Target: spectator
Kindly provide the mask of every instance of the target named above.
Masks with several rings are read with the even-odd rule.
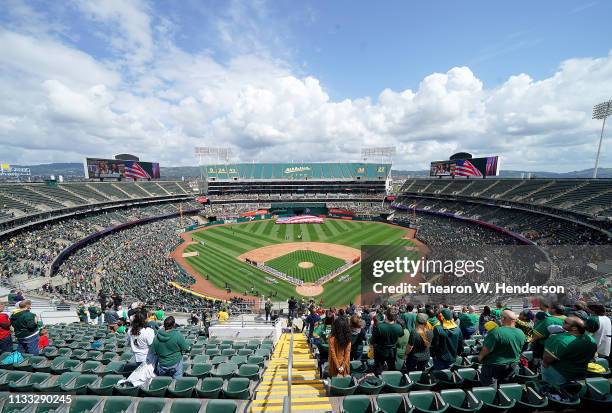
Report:
[[[83,323],[87,323],[88,319],[87,309],[85,306],[84,302],[80,301],[78,305],[77,310],[77,315],[79,319],[79,322]]]
[[[599,328],[594,332],[593,337],[597,344],[597,352],[600,357],[609,358],[611,348],[612,326],[610,318],[606,315],[604,306],[600,304],[592,304],[589,308],[598,320],[599,324]]]
[[[23,353],[28,353],[34,355],[39,355],[38,343],[40,338],[37,320],[35,315],[31,312],[31,300],[23,300],[18,303],[18,308],[14,310],[10,318],[10,322],[13,328],[18,345],[18,350]]]
[[[19,303],[19,302],[24,300],[25,299],[23,295],[22,291],[17,291],[17,292],[14,298],[15,302],[15,303]]]
[[[519,366],[519,360],[523,346],[526,341],[526,336],[521,330],[515,327],[517,316],[513,311],[509,310],[502,311],[501,326],[492,330],[486,337],[478,358],[482,364],[481,375],[481,384],[484,386],[492,386],[496,387],[499,380],[506,381],[517,374]]]
[[[319,351],[321,360],[324,360],[328,358],[329,344],[329,338],[331,333],[332,327],[334,321],[334,317],[333,313],[327,309],[323,323],[318,323],[314,330],[313,336],[313,340]]]
[[[269,321],[271,313],[272,307],[272,302],[270,298],[268,297],[265,303],[265,320],[268,321]]]
[[[525,335],[528,341],[531,339],[533,332],[533,321],[535,317],[533,313],[528,309],[524,309],[520,312],[518,320],[516,320],[516,327],[520,329]]]
[[[297,303],[293,296],[292,295],[288,301],[288,309],[289,315],[288,313],[289,319],[290,324],[292,320],[296,315],[296,311]]]
[[[431,348],[433,359],[433,369],[438,370],[447,369],[453,364],[456,358],[463,350],[463,337],[460,330],[454,322],[452,313],[448,308],[444,308],[440,314],[440,323],[433,330],[433,338]]]
[[[351,343],[351,350],[350,359],[360,361],[362,357],[363,349],[363,344],[366,339],[366,333],[363,327],[363,322],[359,315],[355,314],[350,319],[350,325],[351,333],[350,337]]]
[[[555,334],[551,336],[546,340],[543,360],[542,377],[543,381],[554,386],[559,386],[570,381],[584,379],[586,375],[588,362],[592,360],[594,355],[597,350],[597,344],[591,336],[585,333],[585,324],[580,318],[573,316],[569,316],[563,322],[564,333]]]
[[[536,314],[536,319],[531,340],[532,344],[533,355],[532,364],[534,368],[538,369],[542,361],[544,354],[544,350],[547,340],[550,335],[549,327],[554,326],[562,326],[564,321],[562,317],[557,315],[551,315],[548,311],[550,308],[547,300],[543,299],[540,299],[540,307],[541,311]]]
[[[120,294],[116,292],[114,293],[113,293],[111,297],[114,311],[117,311],[122,302],[122,298]]]
[[[475,310],[474,306],[469,306],[466,314],[464,311],[459,317],[460,327],[462,333],[465,340],[470,339],[472,335],[476,332],[476,327],[479,323],[479,317],[475,314]]]
[[[106,293],[102,290],[100,290],[98,294],[98,301],[100,306],[99,308],[103,309],[107,307],[107,298]]]
[[[12,352],[13,344],[10,326],[11,326],[11,322],[9,316],[4,312],[5,308],[4,304],[0,304],[0,353],[7,352]]]
[[[89,305],[88,309],[87,309],[89,313],[89,322],[92,324],[101,324],[100,320],[98,320],[98,317],[102,315],[102,310],[95,306],[94,302],[91,302]]]
[[[119,319],[119,317],[116,311],[115,311],[112,303],[109,303],[106,310],[104,314],[105,322],[109,327],[112,331],[115,331],[117,327],[117,323]]]
[[[398,340],[404,333],[402,327],[395,322],[395,315],[390,308],[385,312],[385,322],[379,323],[373,328],[371,343],[374,348],[375,371],[378,376],[384,369],[385,363],[388,370],[392,371],[396,370],[395,364],[396,360],[396,348]]]
[[[478,326],[479,332],[482,336],[486,334],[485,324],[489,321],[495,320],[491,313],[491,310],[489,306],[484,306],[482,312],[479,317]]]
[[[436,326],[440,325],[440,321],[437,316],[436,312],[437,311],[430,307],[426,309],[426,313],[428,317],[428,321],[426,325],[427,328],[433,331],[434,330]]]
[[[153,343],[155,336],[155,331],[149,327],[146,326],[144,315],[140,312],[135,313],[129,331],[128,329],[127,341],[135,357],[136,363],[141,363],[147,360],[150,348]]]
[[[427,315],[423,313],[417,314],[415,329],[411,331],[404,355],[406,371],[424,370],[430,358],[430,348],[433,337],[433,332],[425,327],[428,320]]]
[[[9,293],[7,297],[8,303],[10,305],[12,305],[16,303],[18,301],[15,299],[16,295],[15,291],[13,288]]]
[[[38,345],[38,347],[39,351],[44,350],[49,344],[49,340],[47,332],[47,329],[44,327],[40,329],[40,339]]]
[[[117,334],[122,334],[126,333],[127,330],[126,325],[124,319],[119,319],[118,324],[117,322],[118,327],[116,331]]]
[[[337,317],[332,326],[331,334],[329,340],[329,353],[328,357],[329,373],[329,377],[342,376],[348,376],[350,373],[350,360],[351,346],[350,331],[346,317]]]
[[[152,347],[154,352],[158,358],[156,370],[156,374],[160,376],[169,376],[176,380],[183,376],[183,370],[182,351],[188,350],[189,346],[180,332],[176,330],[175,320],[173,316],[169,316],[164,321],[164,328],[158,332],[153,341]]]
[[[224,306],[219,311],[217,315],[218,320],[220,324],[225,324],[229,318],[229,315]]]
[[[397,324],[401,326],[403,331],[403,335],[398,339],[396,347],[396,369],[401,369],[404,363],[405,355],[406,348],[408,344],[410,333],[406,326],[404,318],[398,317],[397,320]]]
[[[413,304],[410,303],[406,305],[405,311],[401,312],[401,318],[404,320],[406,329],[409,331],[411,331],[415,329],[416,321],[417,314],[413,312],[414,308]]]
[[[309,342],[313,336],[315,325],[320,321],[320,317],[315,310],[315,309],[314,305],[311,305],[309,309],[309,313],[306,318],[305,323],[308,328],[308,336]]]

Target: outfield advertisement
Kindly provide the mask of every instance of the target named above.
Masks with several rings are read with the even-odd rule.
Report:
[[[123,160],[92,158],[85,158],[84,163],[85,173],[86,179],[126,179],[143,180],[160,179],[160,170],[159,163]]]
[[[498,170],[499,156],[492,156],[490,157],[464,159],[445,161],[439,161],[431,162],[430,167],[430,176],[452,176],[475,177],[497,176],[499,171]]]

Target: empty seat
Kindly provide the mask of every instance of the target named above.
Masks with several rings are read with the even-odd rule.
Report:
[[[585,407],[592,409],[594,411],[608,411],[612,405],[612,396],[610,390],[610,381],[606,378],[600,377],[586,378],[583,391],[581,395],[581,399]]]
[[[215,377],[219,377],[223,379],[228,379],[233,376],[236,372],[238,368],[237,364],[231,363],[220,363],[216,368],[211,371],[211,376]]]
[[[264,357],[255,355],[251,355],[253,356],[248,356],[247,362],[250,364],[257,364],[261,367],[263,367],[265,362],[265,361]],[[242,357],[240,356],[234,356],[237,357]]]
[[[61,387],[80,375],[79,373],[75,372],[65,372],[58,376],[51,376],[47,379],[42,382],[33,384],[33,389],[35,392],[48,393],[56,393],[60,391]]]
[[[235,402],[231,400],[209,400],[205,408],[205,413],[235,413],[237,409],[237,406]]]
[[[38,372],[27,375],[16,381],[9,381],[9,385],[10,391],[21,392],[32,392],[34,384],[38,384],[43,382],[51,377],[50,373]]]
[[[463,379],[456,372],[449,369],[442,370],[433,370],[431,374],[437,380],[436,389],[457,388],[463,384]]]
[[[151,398],[144,398],[140,399],[136,408],[136,413],[161,413],[164,409],[166,405],[167,400],[163,398],[155,398],[149,397]]]
[[[100,396],[73,396],[72,401],[69,406],[68,412],[73,413],[79,413],[91,411],[95,409],[101,402]]]
[[[198,413],[201,408],[201,401],[193,399],[178,399],[172,401],[172,404],[170,408],[170,413]]]
[[[102,413],[122,413],[130,411],[136,402],[133,398],[129,397],[121,396],[116,396],[112,397],[105,398],[104,404],[102,409]]]
[[[168,389],[168,387],[172,382],[172,378],[165,376],[158,376],[153,378],[149,384],[145,386],[141,386],[140,389],[143,395],[151,397],[164,397]]]
[[[242,364],[236,373],[236,376],[246,378],[250,380],[257,381],[260,379],[260,370],[258,365],[254,364]]]
[[[357,388],[357,384],[355,378],[351,376],[340,376],[338,377],[332,377],[330,381],[328,392],[329,396],[345,396],[354,394]]]
[[[61,385],[60,389],[65,392],[76,394],[86,394],[88,385],[94,382],[98,379],[98,376],[94,374],[83,374],[75,377],[71,380],[66,383]]]
[[[9,383],[18,381],[30,375],[30,373],[25,371],[20,371],[14,370],[16,371],[7,371],[0,376],[0,390],[5,391],[9,390]]]
[[[92,393],[98,395],[112,395],[114,387],[117,383],[119,381],[123,379],[123,375],[116,375],[110,374],[100,378],[92,383],[88,384],[88,390]]]
[[[237,377],[229,379],[226,389],[223,392],[224,398],[233,399],[240,399],[247,400],[250,396],[250,392],[249,388],[250,384],[250,380],[248,378]]]
[[[382,413],[407,413],[412,411],[412,406],[408,404],[405,398],[400,394],[382,394],[377,396],[375,403],[376,411],[380,411]]]
[[[408,399],[414,408],[416,412],[427,413],[440,413],[446,411],[449,406],[441,399],[439,394],[428,390],[420,390],[418,391],[412,391],[408,393]]]
[[[373,409],[372,404],[369,397],[365,395],[350,395],[345,397],[342,401],[342,410],[347,413],[372,413]]]
[[[432,375],[430,371],[412,371],[408,373],[410,379],[414,384],[414,388],[418,390],[430,390],[434,388],[437,384],[437,379]]]
[[[229,361],[238,365],[239,366],[247,363],[247,356],[243,356],[235,355],[236,356],[232,356]],[[250,363],[248,364],[253,364],[251,363]]]
[[[408,375],[402,373],[398,371],[385,371],[381,373],[381,377],[385,384],[383,388],[383,392],[394,393],[405,393],[409,391],[413,384]]]
[[[212,364],[192,364],[190,368],[186,369],[185,374],[186,376],[191,377],[195,377],[199,378],[208,377],[213,367]]]
[[[168,392],[171,397],[182,398],[186,398],[191,397],[193,393],[198,382],[198,377],[184,377],[179,379],[172,382],[168,388]]]
[[[222,390],[224,382],[222,378],[218,377],[208,377],[203,379],[198,387],[196,387],[196,392],[199,398],[206,398],[213,399],[218,398]]]
[[[443,401],[449,405],[449,411],[460,413],[461,412],[475,412],[481,409],[483,404],[482,401],[477,400],[471,392],[467,392],[461,389],[447,389],[440,392],[440,396]]]
[[[474,387],[471,391],[477,399],[483,403],[483,408],[490,411],[505,412],[514,407],[516,402],[504,394],[501,390],[491,387]]]
[[[529,412],[537,410],[542,410],[546,408],[548,404],[548,399],[535,391],[532,386],[515,383],[508,383],[506,384],[501,384],[499,387],[505,395],[516,402],[514,411],[515,410],[522,412]]]

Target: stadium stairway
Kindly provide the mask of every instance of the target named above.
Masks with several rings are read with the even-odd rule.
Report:
[[[302,334],[294,334],[291,395],[291,411],[312,412],[328,412],[333,410],[329,399],[325,395],[325,389],[323,381],[319,379],[316,359],[311,354],[306,337]],[[251,403],[250,413],[268,412],[281,412],[283,408],[284,397],[287,396],[288,378],[288,362],[291,344],[291,334],[283,333],[276,346],[267,368],[264,372],[262,381],[256,389],[256,394]]]

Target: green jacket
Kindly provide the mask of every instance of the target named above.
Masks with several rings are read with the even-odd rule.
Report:
[[[404,331],[400,325],[395,323],[379,323],[377,327],[374,328],[372,333],[371,342],[375,347],[375,353],[382,357],[395,357],[396,353],[396,347],[399,337],[404,336]]]
[[[13,313],[10,318],[12,328],[13,327],[16,338],[24,338],[32,335],[38,332],[38,325],[35,318],[35,315],[28,310],[24,310],[19,312]]]
[[[153,350],[159,359],[159,364],[164,367],[170,367],[176,365],[182,358],[182,351],[188,350],[189,346],[180,332],[174,329],[169,331],[159,330],[153,342],[152,346]]]

